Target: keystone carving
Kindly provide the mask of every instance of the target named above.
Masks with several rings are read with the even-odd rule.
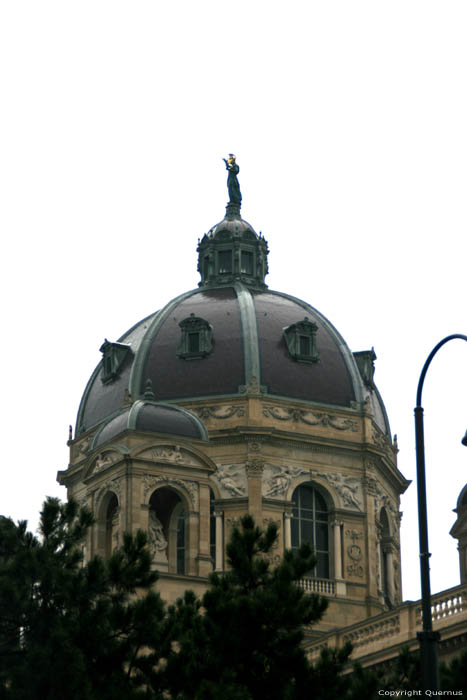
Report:
[[[156,476],[151,476],[145,475],[142,480],[143,481],[144,495],[146,501],[149,493],[159,486],[172,485],[181,487],[186,492],[188,492],[193,507],[196,511],[198,504],[198,485],[196,482],[164,475]]]
[[[109,492],[113,492],[116,496],[119,504],[121,503],[122,481],[122,477],[118,477],[107,481],[100,485],[98,489],[89,491],[88,495],[95,493],[95,502],[97,506],[101,500],[103,496]]]

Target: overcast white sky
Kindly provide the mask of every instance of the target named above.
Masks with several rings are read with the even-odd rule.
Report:
[[[283,2],[205,0],[169,2],[3,0],[0,6],[0,180],[2,252],[1,259],[1,429],[0,513],[29,520],[33,528],[45,494],[66,496],[55,481],[57,469],[66,469],[68,425],[73,424],[86,381],[100,358],[99,347],[105,337],[115,341],[129,326],[196,284],[196,240],[223,216],[227,197],[223,156],[234,151],[240,166],[244,218],[265,235],[271,248],[269,286],[307,300],[331,320],[354,351],[376,348],[376,378],[400,445],[399,468],[408,479],[415,479],[413,410],[419,373],[432,347],[448,333],[467,333],[465,293],[467,150],[467,5],[464,0]],[[467,450],[459,443],[467,426],[467,344],[455,340],[438,353],[427,376],[424,394],[429,521],[433,592],[459,583],[457,544],[449,535],[458,494],[467,480]],[[415,482],[402,500],[403,594],[411,600],[420,597]]]

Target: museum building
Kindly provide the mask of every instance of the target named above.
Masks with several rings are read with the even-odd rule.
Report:
[[[278,563],[285,550],[310,541],[317,556],[316,566],[300,583],[307,591],[328,597],[329,608],[306,641],[312,656],[324,645],[339,646],[349,639],[355,646],[354,656],[375,664],[388,658],[404,642],[416,646],[416,632],[421,628],[419,603],[402,603],[400,541],[400,496],[410,484],[397,469],[397,442],[392,438],[385,406],[374,382],[375,351],[352,352],[334,326],[315,307],[286,293],[268,290],[265,280],[268,270],[268,244],[240,215],[240,201],[231,195],[225,217],[204,235],[198,245],[199,287],[178,296],[115,340],[105,340],[100,348],[101,358],[84,391],[70,448],[70,464],[57,478],[73,498],[89,507],[97,520],[87,536],[86,556],[107,556],[122,543],[123,532],[147,531],[155,568],[161,573],[158,588],[163,598],[172,603],[187,589],[203,594],[210,571],[222,571],[226,564],[225,548],[232,528],[249,512],[260,526],[276,523],[279,535],[271,560]],[[440,625],[446,627],[455,619],[452,650],[466,644],[467,544],[467,494],[464,489],[457,504],[458,519],[451,533],[460,541],[461,583],[440,602]]]

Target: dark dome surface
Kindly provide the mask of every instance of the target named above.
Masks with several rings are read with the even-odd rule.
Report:
[[[208,435],[206,429],[198,417],[186,410],[176,406],[140,400],[135,402],[116,416],[107,421],[104,425],[96,434],[91,447],[96,448],[126,430],[131,429],[137,431],[170,434],[193,439],[208,440]]]
[[[135,400],[144,395],[146,381],[150,378],[156,401],[171,401],[239,395],[254,377],[268,395],[350,408],[364,399],[365,389],[352,353],[332,324],[313,307],[289,295],[267,290],[251,289],[240,281],[229,286],[197,289],[177,297],[163,309],[139,323],[119,340],[118,347],[128,346],[128,351],[115,377],[107,384],[103,379],[103,363],[99,364],[89,382],[82,400],[78,415],[77,434],[83,433],[121,409],[128,394]],[[320,360],[312,363],[296,361],[289,351],[284,331],[294,324],[302,322],[306,319],[317,326],[316,340]],[[182,334],[181,322],[203,324],[211,339],[209,349],[203,356],[181,352]],[[387,421],[381,404],[383,425]]]

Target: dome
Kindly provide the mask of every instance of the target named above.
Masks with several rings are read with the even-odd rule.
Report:
[[[129,429],[137,431],[169,434],[192,439],[207,440],[208,436],[206,429],[198,417],[186,410],[176,406],[158,403],[146,400],[138,400],[115,416],[106,421],[95,435],[92,444],[92,449],[99,447],[119,434]]]
[[[146,381],[150,378],[156,400],[173,402],[236,395],[243,392],[252,381],[258,384],[258,391],[267,395],[332,406],[354,408],[365,401],[370,402],[376,423],[388,435],[389,426],[384,406],[372,381],[371,368],[375,353],[352,353],[336,329],[321,313],[305,302],[286,294],[266,289],[255,289],[240,280],[224,286],[210,286],[190,291],[169,302],[163,309],[140,322],[115,343],[105,342],[101,349],[104,356],[91,377],[80,405],[76,434],[81,434],[115,414],[116,407],[122,407],[129,396],[134,400],[144,395]]]
[[[116,342],[105,340],[100,349],[103,355],[87,386],[79,408],[76,435],[95,427],[144,395],[146,383],[150,379],[155,400],[172,403],[239,395],[254,387],[259,394],[331,407],[364,408],[371,411],[377,425],[385,434],[390,435],[385,408],[373,381],[375,355],[373,350],[353,354],[334,326],[317,310],[307,303],[288,294],[269,290],[266,284],[268,245],[261,233],[257,234],[251,225],[240,217],[240,204],[229,202],[224,218],[207,232],[198,243],[198,268],[201,278],[198,289],[189,291],[172,300],[162,309],[138,323]]]

